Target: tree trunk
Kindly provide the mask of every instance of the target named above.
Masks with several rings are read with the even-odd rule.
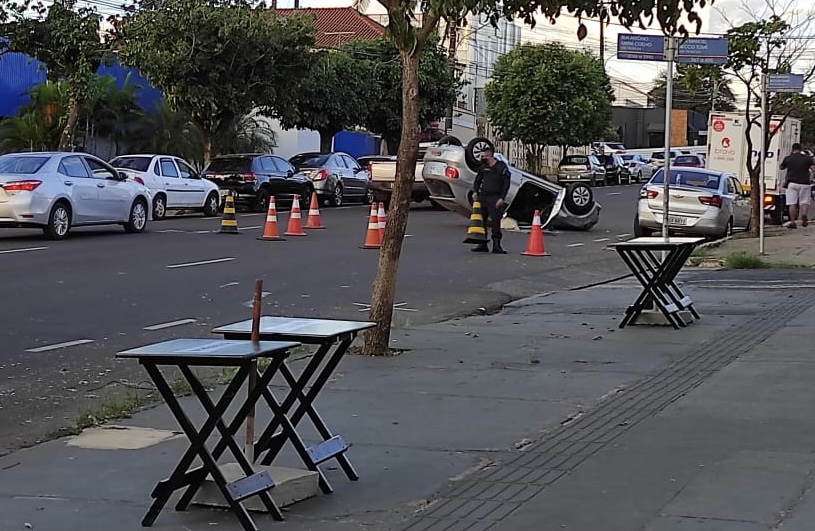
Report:
[[[66,123],[61,134],[57,151],[68,151],[72,144],[74,132],[79,118],[80,108],[80,102],[78,98],[72,95],[69,99],[68,114]]]
[[[206,131],[202,129],[203,139],[204,144],[203,147],[203,151],[204,165],[208,164],[211,160],[213,156],[214,135],[211,131]]]
[[[763,205],[763,197],[761,197],[760,168],[748,168],[748,172],[750,177],[751,189],[751,200],[753,207],[751,211],[750,234],[754,236],[759,236],[760,230],[760,222],[761,218],[764,214]]]
[[[366,331],[363,349],[365,355],[389,355],[390,333],[396,287],[398,264],[408,219],[411,193],[418,154],[419,120],[419,88],[418,76],[419,52],[400,51],[400,56],[402,67],[402,106],[403,126],[399,143],[397,173],[390,203],[390,210],[380,254],[376,278],[373,285],[370,315],[370,320],[376,323],[376,327]]]
[[[326,153],[331,152],[333,148],[333,143],[334,135],[338,132],[333,130],[319,130],[320,140],[320,148],[321,152]]]

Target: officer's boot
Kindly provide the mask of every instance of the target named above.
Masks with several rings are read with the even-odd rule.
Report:
[[[489,252],[489,248],[488,247],[487,242],[484,242],[479,244],[475,247],[470,250],[473,252],[480,252],[484,253]]]
[[[493,243],[492,252],[495,254],[507,254],[507,251],[502,248],[501,243],[501,237],[499,236],[493,236]]]

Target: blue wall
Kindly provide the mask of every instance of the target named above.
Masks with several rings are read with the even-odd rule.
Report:
[[[342,131],[335,135],[333,141],[334,151],[344,151],[355,158],[368,155],[379,155],[381,140],[367,133],[351,131]]]
[[[29,102],[28,90],[34,86],[46,80],[45,69],[42,63],[26,55],[18,53],[7,53],[0,56],[0,117],[8,117],[16,115],[19,109]],[[137,69],[122,66],[117,61],[108,66],[103,65],[97,70],[100,75],[112,75],[120,89],[123,85],[129,73],[130,75],[129,83],[138,86],[136,93],[136,100],[139,106],[147,112],[152,112],[163,97],[161,91],[153,88],[145,78],[139,74]]]

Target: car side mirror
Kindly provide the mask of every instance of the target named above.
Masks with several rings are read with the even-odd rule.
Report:
[[[288,178],[289,178],[293,177],[294,173],[290,168],[286,173],[287,177]]]
[[[120,181],[124,181],[128,179],[128,175],[124,172],[122,171],[118,171],[117,174],[117,179]]]

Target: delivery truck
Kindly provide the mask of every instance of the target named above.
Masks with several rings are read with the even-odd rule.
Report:
[[[751,183],[747,165],[749,160],[758,165],[761,142],[761,129],[757,122],[750,124],[743,113],[719,112],[710,112],[708,127],[708,155],[706,159],[706,168],[726,172],[737,176],[745,190],[751,190]],[[792,117],[772,116],[768,127],[772,135],[766,157],[764,209],[766,215],[770,216],[774,224],[782,224],[785,210],[783,183],[785,178],[785,171],[780,169],[780,163],[786,155],[790,154],[794,143],[800,142],[801,128],[800,120]],[[749,126],[753,149],[749,151],[746,135]],[[757,113],[754,118],[759,118]]]

